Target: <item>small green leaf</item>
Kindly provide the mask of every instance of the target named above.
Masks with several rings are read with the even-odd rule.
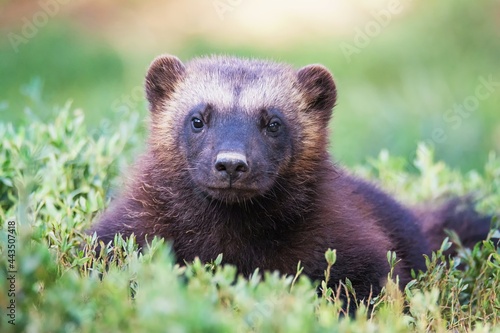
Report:
[[[217,257],[214,262],[215,266],[220,266],[222,262],[223,258],[223,254],[221,252]]]
[[[325,258],[329,266],[331,266],[335,264],[336,260],[336,249],[333,250],[329,248],[325,253]]]

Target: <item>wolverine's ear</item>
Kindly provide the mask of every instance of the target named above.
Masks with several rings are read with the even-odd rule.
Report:
[[[336,101],[336,87],[332,75],[325,66],[314,64],[316,65],[309,65],[302,68],[297,72],[298,81],[302,89],[308,108],[311,109],[325,111],[328,117],[330,117],[332,109]]]
[[[168,99],[175,88],[177,83],[185,73],[185,68],[182,62],[177,57],[169,55],[163,55],[156,58],[151,64],[148,71],[145,82],[146,95],[149,102],[151,111],[153,111],[162,99],[163,100]]]

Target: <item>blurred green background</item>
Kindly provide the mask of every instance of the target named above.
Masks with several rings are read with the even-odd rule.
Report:
[[[61,106],[71,99],[73,107],[83,109],[90,127],[105,120],[118,121],[132,111],[138,111],[146,118],[147,114],[142,85],[145,72],[152,59],[160,53],[172,53],[184,60],[200,55],[219,53],[268,58],[291,63],[298,67],[311,63],[322,63],[332,71],[337,83],[339,97],[332,126],[332,150],[338,161],[349,165],[362,162],[387,147],[391,153],[412,159],[418,141],[423,141],[435,147],[437,157],[464,171],[483,165],[490,150],[500,152],[500,0],[467,1],[463,0],[316,1],[210,0],[147,1],[131,0],[84,1],[52,0],[2,0],[0,7],[0,120],[19,124],[35,117],[50,120],[55,106]]]

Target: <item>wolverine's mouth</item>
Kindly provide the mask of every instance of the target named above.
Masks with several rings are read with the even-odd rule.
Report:
[[[218,200],[229,202],[239,202],[243,201],[248,200],[261,194],[259,190],[254,188],[244,187],[239,186],[237,187],[228,185],[224,187],[218,186],[213,186],[205,187],[205,191],[202,191],[209,197]]]

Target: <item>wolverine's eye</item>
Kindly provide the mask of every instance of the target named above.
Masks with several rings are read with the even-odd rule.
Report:
[[[202,120],[196,117],[193,117],[191,120],[192,126],[194,131],[199,132],[204,126],[204,124]]]
[[[267,131],[272,133],[276,133],[280,130],[281,126],[281,123],[277,120],[273,119],[267,126]]]

